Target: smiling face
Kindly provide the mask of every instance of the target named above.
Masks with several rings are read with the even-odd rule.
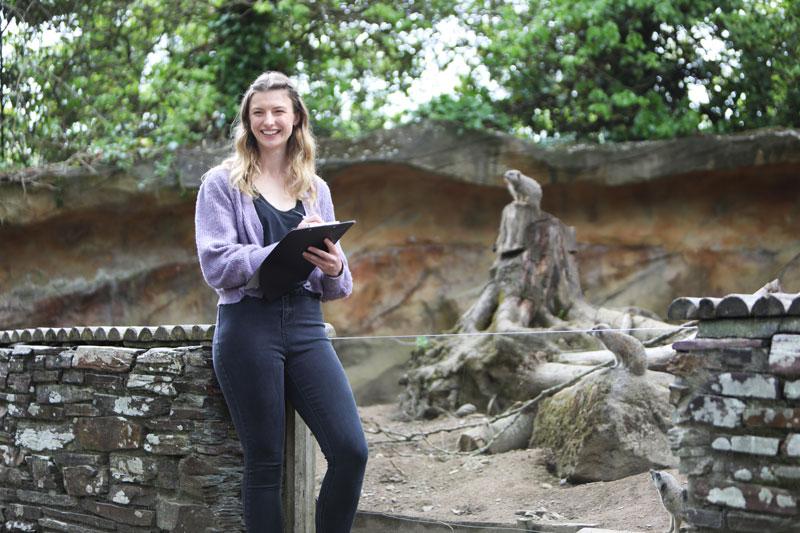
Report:
[[[287,143],[299,118],[295,114],[292,101],[286,90],[281,89],[255,92],[250,101],[248,115],[250,126],[250,131],[256,140],[260,152],[267,150],[285,149]]]

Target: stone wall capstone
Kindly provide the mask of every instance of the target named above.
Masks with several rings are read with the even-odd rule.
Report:
[[[212,368],[211,347],[214,326],[167,326],[156,328],[46,328],[0,332],[0,532],[141,532],[168,531],[193,533],[243,531],[240,497],[242,466],[241,448]]]
[[[746,531],[779,532],[800,531],[800,362],[800,295],[779,293],[730,296],[723,298],[679,298],[671,304],[668,315],[673,319],[698,319],[697,338],[674,343],[676,353],[667,369],[678,378],[671,386],[671,400],[676,409],[677,424],[670,433],[672,451],[680,457],[680,471],[688,476],[688,521],[699,531]]]

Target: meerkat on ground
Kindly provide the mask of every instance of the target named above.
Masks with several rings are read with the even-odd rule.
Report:
[[[663,505],[670,516],[670,529],[665,533],[679,533],[681,523],[685,518],[685,506],[687,498],[687,491],[681,487],[676,478],[667,472],[657,471],[650,469],[650,473],[652,480],[658,491]]]
[[[504,175],[504,180],[513,199],[516,202],[532,205],[539,208],[542,196],[542,190],[540,185],[533,179],[523,174],[517,170],[508,170]]]

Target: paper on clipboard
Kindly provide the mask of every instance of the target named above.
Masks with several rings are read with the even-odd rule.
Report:
[[[284,236],[255,272],[246,285],[246,289],[261,288],[265,298],[274,299],[281,296],[308,278],[315,266],[303,257],[302,253],[312,246],[326,251],[324,239],[328,238],[335,244],[348,229],[355,224],[355,220],[350,221],[320,224],[292,230]]]

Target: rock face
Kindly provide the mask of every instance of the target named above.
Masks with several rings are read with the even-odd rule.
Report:
[[[670,301],[685,294],[723,294],[756,290],[766,279],[781,278],[787,291],[800,290],[800,243],[797,239],[795,200],[800,192],[800,134],[793,130],[765,130],[743,135],[602,146],[571,145],[540,147],[506,136],[482,132],[457,133],[451,125],[422,123],[353,140],[321,140],[319,172],[331,186],[338,218],[359,220],[343,241],[357,283],[351,299],[325,304],[326,319],[335,325],[339,335],[433,333],[451,327],[484,287],[502,210],[509,198],[501,176],[512,167],[537,180],[544,190],[543,208],[576,229],[578,265],[584,292],[590,303],[611,307],[640,306],[664,315]],[[202,173],[225,155],[219,145],[179,148],[164,179],[154,177],[157,160],[139,161],[126,170],[96,165],[92,173],[81,167],[48,167],[0,177],[0,329],[45,326],[207,323],[215,321],[215,296],[200,277],[193,237],[194,196]],[[345,360],[358,395],[363,386],[382,392],[373,399],[394,400],[398,371],[391,369],[408,361],[409,347],[390,341],[338,341],[337,349]]]
[[[653,467],[675,467],[678,459],[671,455],[667,431],[672,427],[668,385],[672,380],[671,375],[647,371],[644,375],[638,376],[621,367],[611,369],[600,375],[591,375],[543,402],[534,420],[531,447],[547,448],[551,450],[550,464],[556,474],[573,482],[609,481],[644,472]]]

